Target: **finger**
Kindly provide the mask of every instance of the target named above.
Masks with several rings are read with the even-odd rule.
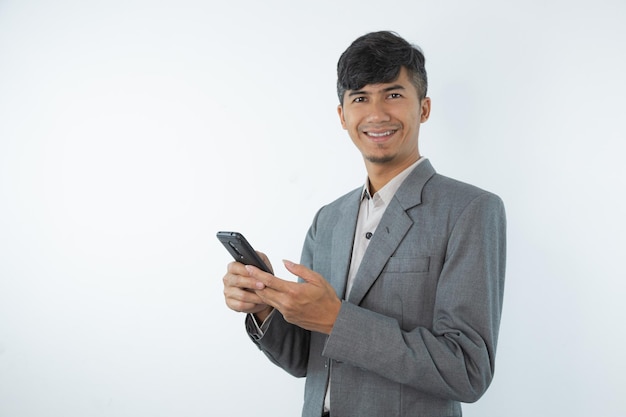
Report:
[[[265,264],[273,274],[274,271],[270,261],[269,262],[269,258],[262,252],[257,251],[257,253],[261,258]]]
[[[236,300],[231,300],[227,299],[226,302],[227,307],[234,311],[242,313],[257,313],[267,309],[269,305],[262,303],[247,303]]]
[[[227,272],[236,275],[242,275],[246,276],[249,275],[246,269],[244,264],[234,261],[236,262],[230,262],[227,266]]]
[[[271,288],[280,292],[285,290],[285,285],[287,282],[269,273],[263,271],[255,267],[250,265],[246,265],[246,268],[250,277],[254,278],[257,282],[255,288],[259,290],[265,289],[267,287]]]
[[[251,291],[234,287],[224,287],[224,295],[227,306],[235,311],[242,312],[255,312],[265,307],[265,304],[258,295]]]
[[[287,270],[305,281],[310,283],[319,281],[318,274],[306,267],[300,264],[297,264],[291,261],[287,260],[282,260]]]
[[[253,303],[257,304],[262,302],[260,298],[254,291],[243,288],[232,286],[225,286],[223,292],[226,299],[230,300],[234,300],[240,302],[249,303]]]
[[[256,285],[258,281],[250,276],[247,270],[244,265],[238,262],[234,262],[229,264],[227,268],[227,272],[223,278],[224,287],[234,287],[251,290],[257,289]]]

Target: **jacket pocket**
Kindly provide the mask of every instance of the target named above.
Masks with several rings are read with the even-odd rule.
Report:
[[[391,256],[382,272],[389,273],[414,273],[429,272],[430,264],[430,257],[399,257]]]

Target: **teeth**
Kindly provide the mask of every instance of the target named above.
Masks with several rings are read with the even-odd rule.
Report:
[[[368,132],[368,135],[374,137],[381,137],[388,136],[394,133],[394,131],[392,130],[390,131],[388,131],[380,133]]]

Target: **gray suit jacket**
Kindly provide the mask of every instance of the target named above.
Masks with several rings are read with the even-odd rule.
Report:
[[[327,381],[331,380],[331,410],[333,417],[444,416],[461,416],[460,402],[474,402],[485,392],[493,377],[496,345],[502,305],[505,268],[505,215],[502,201],[493,194],[437,174],[427,159],[419,164],[404,182],[389,205],[369,244],[348,299],[344,301],[330,336],[308,331],[290,324],[277,311],[263,337],[252,339],[273,362],[295,376],[306,377],[303,417],[321,417]],[[361,195],[360,187],[319,210],[306,237],[301,262],[326,278],[340,297],[344,295]]]

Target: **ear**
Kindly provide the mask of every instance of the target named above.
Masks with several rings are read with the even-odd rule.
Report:
[[[340,120],[342,127],[345,130],[347,130],[345,118],[343,108],[342,104],[338,105],[337,110]]]
[[[431,108],[431,100],[429,97],[425,97],[425,98],[421,100],[421,107],[420,122],[423,123],[427,121],[429,117]]]

